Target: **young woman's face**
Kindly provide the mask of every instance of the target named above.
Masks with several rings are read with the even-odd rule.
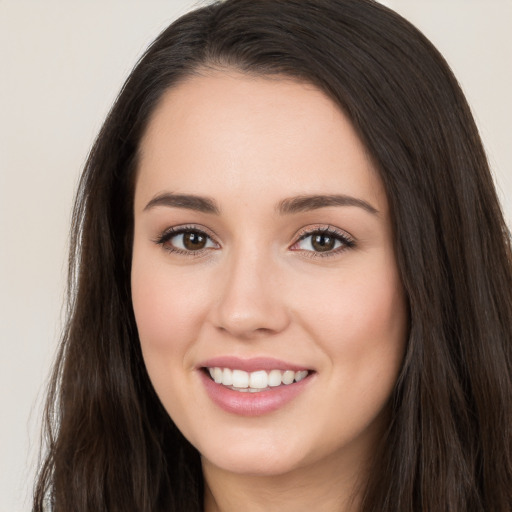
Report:
[[[136,185],[132,283],[133,304],[145,363],[155,390],[172,419],[210,465],[230,472],[273,475],[330,461],[355,465],[368,457],[384,426],[388,401],[401,366],[407,329],[406,303],[395,260],[389,210],[383,186],[351,124],[331,100],[314,87],[279,78],[260,78],[221,71],[191,78],[167,92],[151,120],[143,141]]]

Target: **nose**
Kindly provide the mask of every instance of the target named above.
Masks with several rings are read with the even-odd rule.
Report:
[[[290,320],[285,295],[284,280],[278,264],[270,257],[249,250],[227,258],[224,268],[219,273],[217,277],[220,283],[218,301],[212,309],[213,315],[213,321],[217,329],[240,339],[250,339],[277,334],[282,331],[288,326]]]

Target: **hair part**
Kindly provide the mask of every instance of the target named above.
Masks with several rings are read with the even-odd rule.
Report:
[[[134,189],[140,140],[165,90],[207,69],[231,69],[261,76],[284,76],[315,85],[335,101],[351,120],[380,174],[390,203],[398,266],[409,303],[409,339],[402,371],[391,400],[391,420],[364,491],[362,511],[509,511],[512,505],[512,282],[510,242],[480,139],[465,98],[444,59],[420,32],[397,14],[371,0],[227,0],[198,9],[177,20],[154,41],[126,81],[92,149],[82,175],[73,214],[69,279],[69,314],[49,390],[46,413],[47,451],[35,490],[34,511],[41,512],[46,497],[54,512],[99,510],[120,511],[198,511],[202,509],[202,478],[199,455],[179,432],[157,398],[144,367],[131,301],[130,280]]]

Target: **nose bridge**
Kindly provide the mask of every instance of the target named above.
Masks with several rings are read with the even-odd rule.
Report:
[[[225,267],[219,277],[222,281],[220,288],[221,292],[216,307],[215,321],[219,329],[229,332],[236,337],[252,337],[259,334],[279,332],[285,328],[288,322],[288,317],[284,295],[277,285],[276,278],[279,274],[278,263],[269,249],[259,249],[254,244],[247,243],[233,249],[224,262]]]

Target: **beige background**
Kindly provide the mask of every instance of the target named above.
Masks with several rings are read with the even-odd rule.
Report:
[[[45,0],[0,0],[0,343],[2,356],[0,360],[0,512],[30,511],[29,496],[37,454],[42,392],[61,327],[67,236],[72,198],[79,173],[93,139],[122,82],[145,47],[173,18],[199,3],[188,0],[88,0],[59,1]],[[452,66],[471,103],[486,146],[508,219],[512,221],[512,58],[512,0],[382,0],[418,26],[438,47]]]

